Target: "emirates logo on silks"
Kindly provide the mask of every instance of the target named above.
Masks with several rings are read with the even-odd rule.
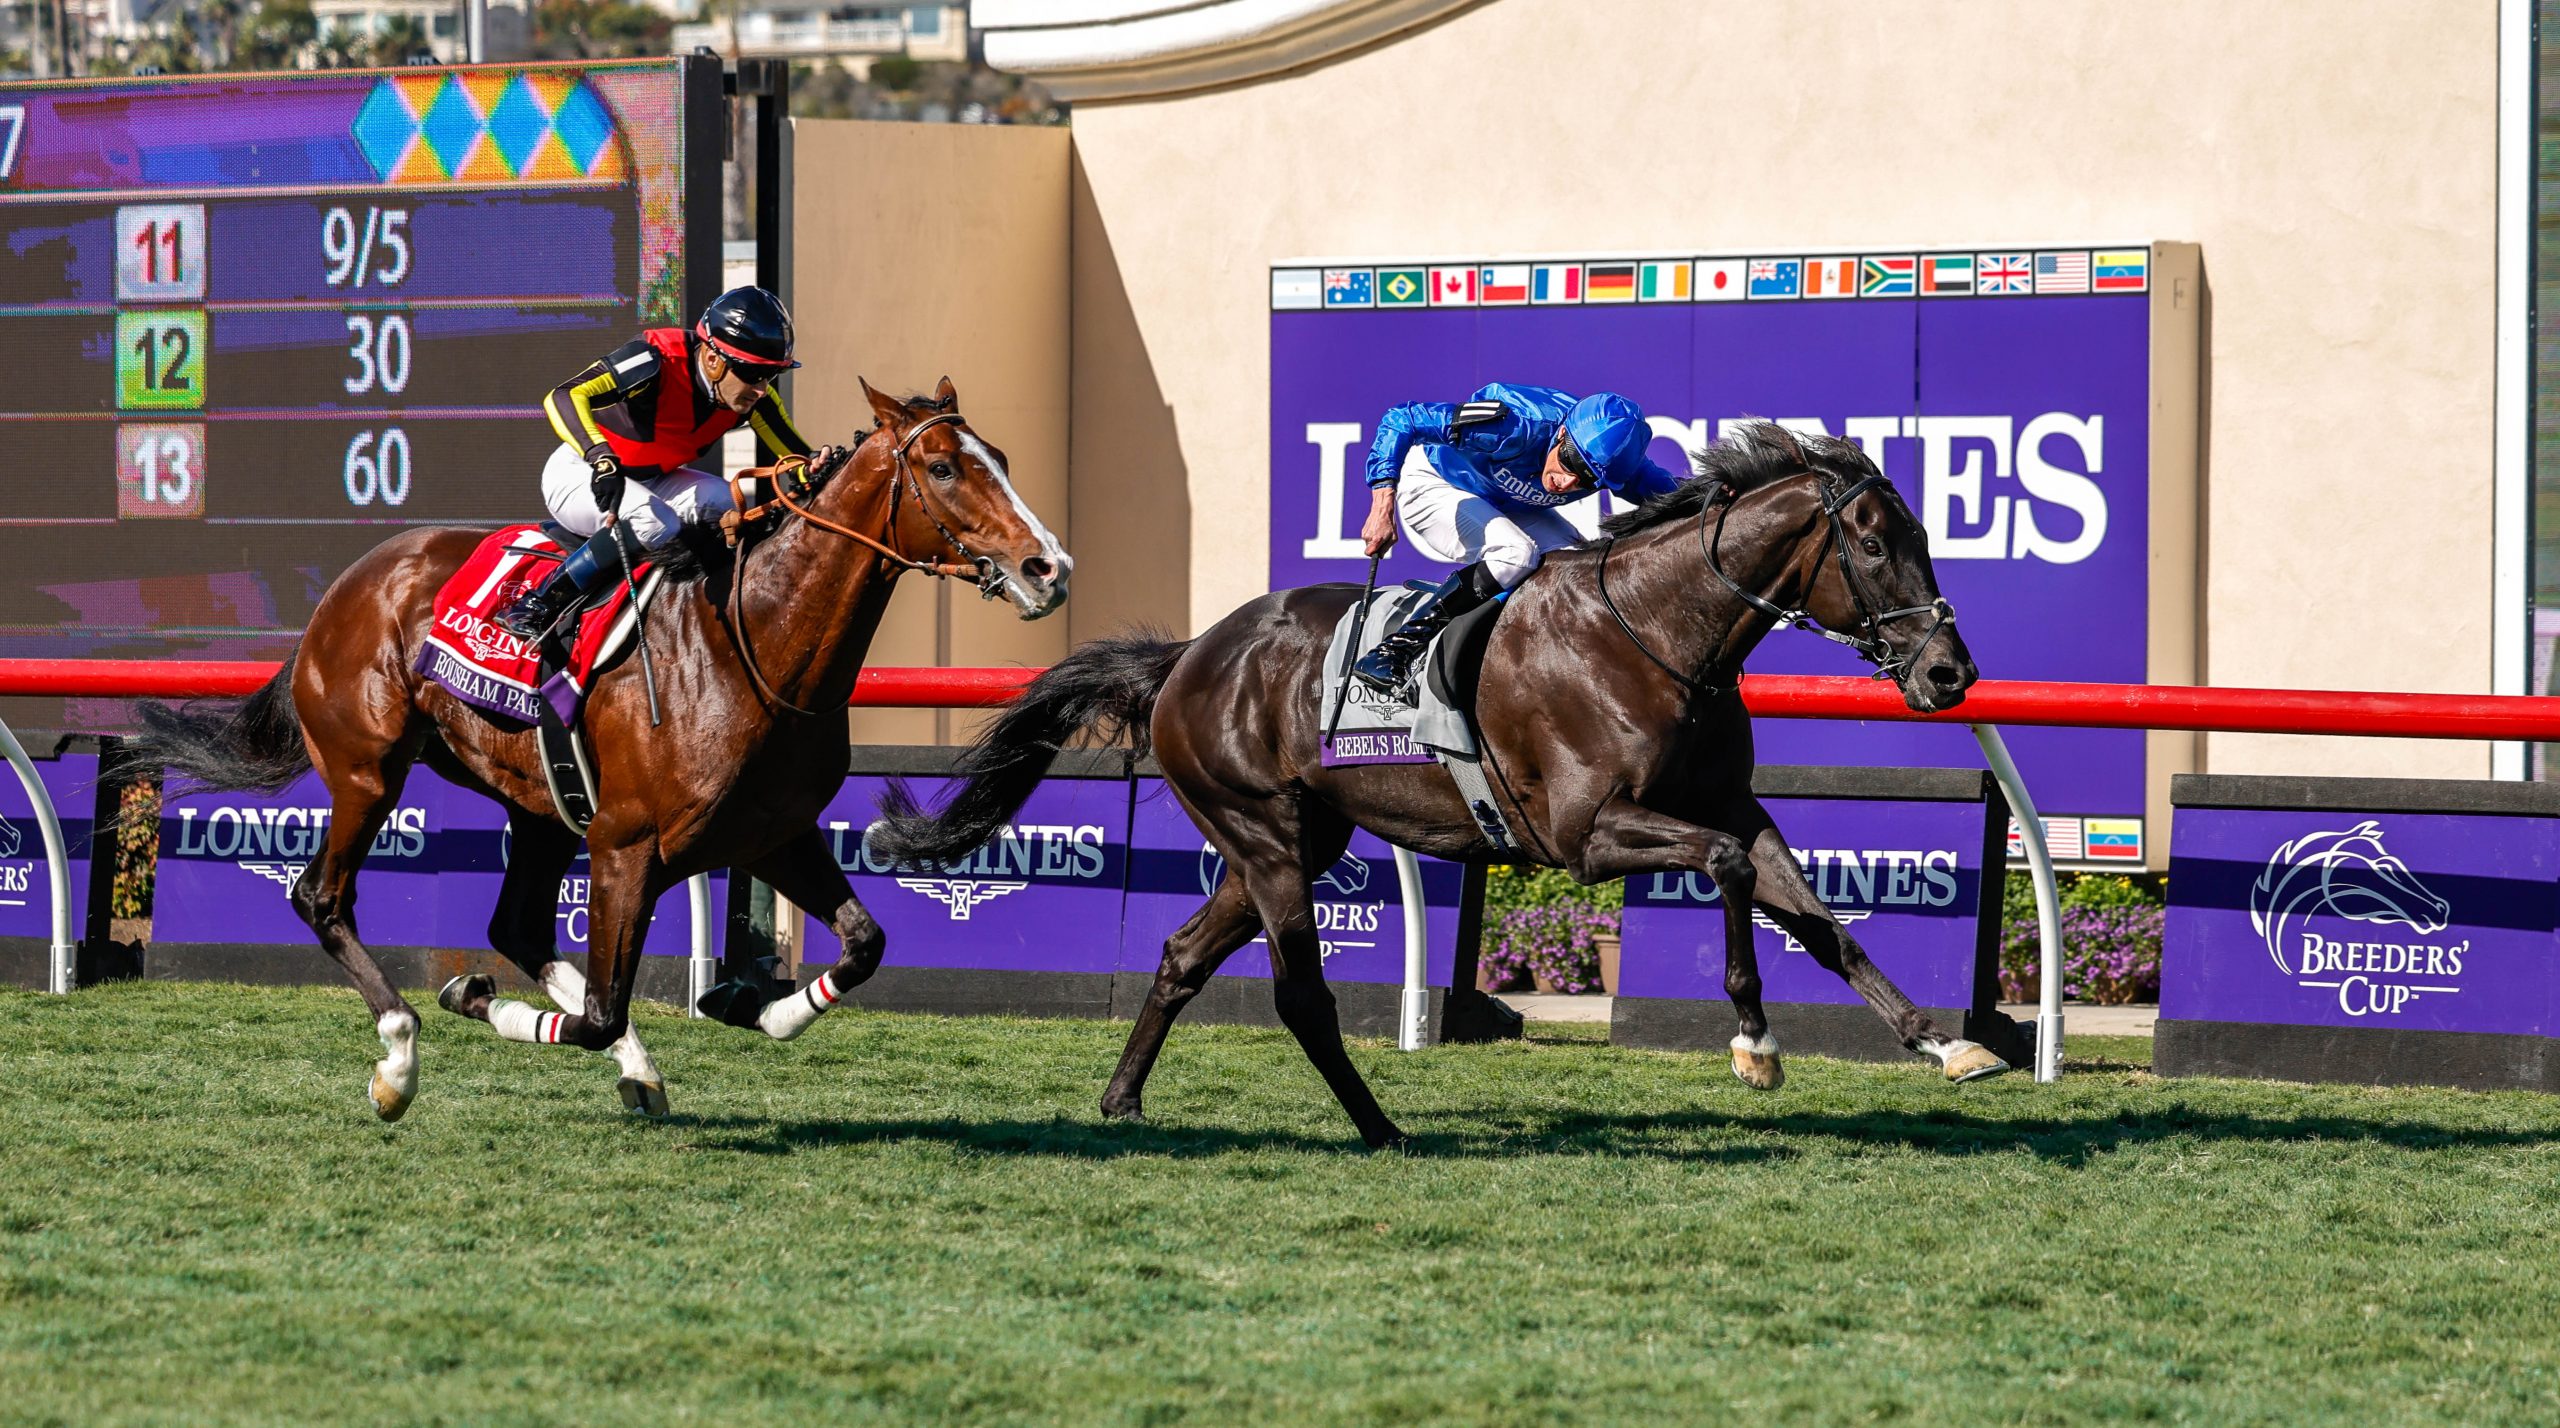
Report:
[[[2472,942],[2379,940],[2340,923],[2405,927],[2422,936],[2441,932],[2450,924],[2450,904],[2421,883],[2402,860],[2386,851],[2379,822],[2367,818],[2347,830],[2312,833],[2279,845],[2250,889],[2251,923],[2278,970],[2302,987],[2336,992],[2342,1012],[2357,1017],[2398,1013],[2425,996],[2457,993]]]

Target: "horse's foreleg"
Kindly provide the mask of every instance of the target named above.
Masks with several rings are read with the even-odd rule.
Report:
[[[398,1120],[416,1093],[418,1017],[361,943],[355,927],[356,878],[377,834],[396,803],[407,769],[406,758],[394,746],[369,759],[354,758],[313,738],[316,765],[332,797],[332,813],[320,856],[306,868],[291,890],[291,902],[326,951],[344,969],[366,1000],[385,1050],[368,1087],[371,1104],[384,1121]]]
[[[1907,1048],[1938,1061],[1948,1081],[1960,1083],[1996,1075],[2010,1069],[2006,1062],[1979,1044],[1946,1034],[1876,967],[1854,938],[1818,899],[1773,823],[1761,812],[1751,843],[1751,860],[1759,875],[1757,897],[1770,916],[1808,951],[1818,963],[1841,977],[1879,1014]]]
[[[591,851],[588,964],[581,995],[567,1011],[544,1012],[524,1002],[493,996],[487,978],[467,978],[448,985],[440,999],[449,1010],[483,1018],[505,1039],[533,1044],[570,1045],[600,1051],[611,1049],[629,1031],[628,1010],[639,954],[661,870],[648,844]]]
[[[856,897],[823,834],[813,826],[747,867],[745,871],[766,882],[791,903],[824,919],[844,947],[840,960],[795,991],[776,996],[776,985],[766,980],[730,980],[707,992],[701,1002],[703,1013],[733,1026],[760,1029],[776,1040],[792,1040],[876,971],[885,948],[886,935]]]
[[[1620,794],[1602,808],[1585,843],[1575,872],[1586,881],[1664,871],[1705,872],[1715,883],[1724,905],[1727,994],[1737,1012],[1738,1032],[1729,1044],[1735,1076],[1754,1089],[1775,1091],[1785,1083],[1778,1041],[1767,1025],[1750,913],[1759,874],[1742,842],[1728,834],[1655,812]]]
[[[1100,1102],[1106,1119],[1143,1120],[1142,1099],[1144,1086],[1175,1019],[1228,956],[1251,940],[1261,924],[1241,879],[1230,869],[1200,909],[1166,941],[1158,973],[1146,1002],[1139,1010],[1121,1059]]]

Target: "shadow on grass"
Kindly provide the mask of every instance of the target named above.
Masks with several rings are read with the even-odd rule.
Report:
[[[1644,1115],[1486,1113],[1478,1127],[1413,1132],[1400,1153],[1416,1158],[1475,1159],[1531,1154],[1624,1156],[1697,1163],[1746,1164],[1797,1159],[1815,1141],[1838,1147],[1908,1149],[1949,1156],[2024,1152],[2057,1164],[2078,1167],[2095,1155],[2166,1140],[2375,1144],[2413,1150],[2519,1147],[2560,1142],[2560,1132],[2454,1128],[2340,1115],[2269,1116],[2170,1106],[2157,1111],[2096,1113],[2080,1118],[1990,1118],[1946,1110],[1735,1114],[1693,1110]],[[1199,1158],[1274,1152],[1365,1153],[1346,1125],[1340,1137],[1163,1123],[939,1119],[771,1121],[746,1117],[677,1117],[704,1132],[702,1148],[751,1155],[784,1155],[841,1146],[899,1143],[943,1144],[974,1153],[1104,1161],[1135,1156]]]

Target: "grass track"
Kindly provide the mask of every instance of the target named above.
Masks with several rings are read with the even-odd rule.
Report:
[[[1140,1127],[1100,1125],[1091,1109],[1125,1029],[1111,1024],[833,1014],[791,1046],[643,1011],[679,1114],[651,1125],[620,1111],[604,1058],[505,1044],[427,1006],[421,1098],[402,1124],[375,1124],[362,1097],[375,1042],[351,992],[128,983],[60,1000],[0,991],[0,1423],[1265,1422],[2560,1422],[2560,1102],[2537,1097],[2156,1079],[2140,1068],[2147,1042],[2075,1042],[2082,1069],[2052,1089],[2016,1077],[1950,1090],[1927,1068],[1793,1060],[1786,1091],[1750,1094],[1715,1059],[1615,1050],[1579,1035],[1402,1057],[1372,1042],[1353,1052],[1417,1151],[1370,1157],[1285,1034],[1217,1027],[1177,1032]]]

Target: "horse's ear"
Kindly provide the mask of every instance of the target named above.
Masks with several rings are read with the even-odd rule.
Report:
[[[955,411],[957,402],[956,388],[946,374],[939,381],[934,394],[938,406],[945,411]]]
[[[879,425],[884,428],[894,429],[901,425],[905,414],[903,403],[883,394],[871,386],[865,378],[858,378],[862,391]]]

